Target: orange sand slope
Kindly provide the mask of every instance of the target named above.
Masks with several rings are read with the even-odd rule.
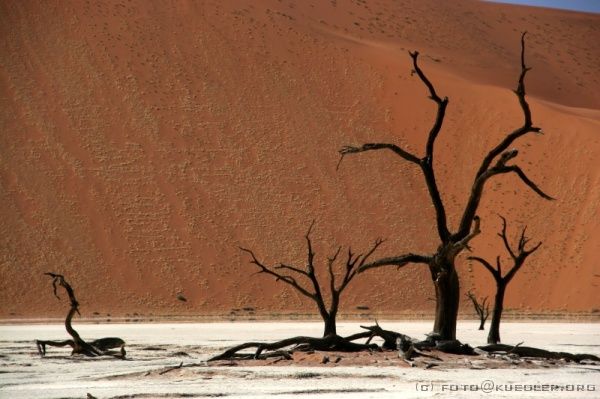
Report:
[[[520,152],[517,162],[556,202],[543,201],[512,175],[495,178],[487,188],[480,210],[483,233],[473,242],[474,253],[492,260],[503,252],[496,234],[500,226],[496,211],[508,216],[511,234],[526,223],[533,241],[545,241],[508,288],[506,307],[528,311],[591,311],[600,309],[598,255],[600,248],[600,16],[462,0],[366,0],[338,1],[301,0],[148,2],[143,0],[38,2],[9,0],[0,3],[0,210],[0,317],[62,315],[66,306],[54,300],[45,270],[64,273],[76,288],[84,313],[223,314],[234,308],[251,307],[260,312],[305,312],[313,305],[266,276],[250,276],[254,270],[237,246],[251,247],[267,262],[305,262],[304,234],[312,218],[317,220],[314,237],[318,263],[342,245],[365,250],[376,237],[388,238],[379,255],[432,251],[436,244],[433,212],[420,171],[391,153],[367,153],[345,159],[337,172],[338,150],[342,145],[389,140],[421,155],[436,110],[421,82],[410,74],[409,49],[421,50],[421,65],[441,93],[450,98],[447,118],[437,144],[436,170],[452,226],[456,225],[480,159],[502,136],[522,123],[513,89],[518,76],[519,32],[528,29],[528,90],[535,123],[543,127],[545,135],[530,135],[514,143]],[[352,312],[360,305],[380,312],[430,311],[433,291],[427,268],[412,264],[397,272],[394,268],[375,270],[357,278],[343,299],[343,311]],[[494,282],[486,271],[461,257],[459,263],[462,288],[491,296]],[[188,302],[175,299],[182,292]]]

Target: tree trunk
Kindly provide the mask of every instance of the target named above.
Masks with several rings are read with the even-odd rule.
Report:
[[[73,353],[85,353],[87,348],[85,341],[83,341],[76,330],[72,326],[72,319],[74,315],[77,311],[76,309],[72,307],[69,312],[65,320],[65,327],[67,332],[73,339]]]
[[[337,335],[336,326],[336,313],[331,313],[326,317],[324,317],[324,325],[325,323],[323,337],[333,336]]]
[[[497,291],[495,297],[494,307],[493,311],[491,324],[487,340],[488,344],[496,344],[501,342],[500,337],[499,331],[500,323],[501,318],[503,309],[503,303],[506,285],[505,282],[497,281]]]
[[[479,330],[484,330],[485,319],[482,316],[480,322]]]
[[[434,333],[438,335],[441,340],[456,340],[456,328],[459,305],[459,297],[460,289],[458,276],[453,264],[447,263],[443,269],[431,274],[435,277],[434,282],[436,294],[436,309],[434,327]]]

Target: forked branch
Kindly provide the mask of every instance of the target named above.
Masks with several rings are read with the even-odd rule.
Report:
[[[448,104],[448,97],[440,98],[431,82],[424,73],[418,64],[418,59],[419,53],[415,51],[409,53],[413,61],[413,72],[417,75],[427,88],[429,92],[429,98],[433,100],[437,105],[437,111],[435,120],[433,125],[429,132],[424,157],[420,158],[394,144],[382,143],[368,143],[361,146],[344,146],[339,152],[341,156],[338,167],[345,155],[363,152],[372,150],[387,149],[391,150],[407,161],[417,164],[421,169],[424,176],[430,197],[436,213],[436,221],[439,238],[443,243],[447,243],[451,237],[447,225],[447,218],[444,205],[438,188],[433,165],[434,155],[434,145],[443,124],[446,108]]]
[[[263,273],[273,276],[278,281],[284,282],[315,302],[318,308],[319,312],[325,323],[325,335],[336,335],[335,319],[338,311],[340,298],[342,292],[356,276],[359,271],[365,264],[370,257],[385,240],[380,239],[376,240],[371,248],[364,254],[355,254],[349,247],[346,261],[338,284],[335,269],[335,264],[341,251],[340,246],[333,256],[327,258],[327,270],[329,277],[329,301],[325,300],[322,288],[315,270],[315,254],[310,236],[315,221],[312,222],[305,237],[307,248],[307,265],[303,268],[281,263],[275,266],[268,266],[258,259],[251,249],[239,248],[251,256],[251,263],[259,268],[258,274]],[[305,280],[301,282],[295,277]]]
[[[502,221],[502,228],[499,234],[506,249],[513,261],[513,264],[509,271],[503,276],[501,266],[500,258],[498,255],[496,262],[496,268],[492,267],[489,262],[482,258],[474,256],[468,257],[469,260],[473,260],[483,265],[494,277],[498,282],[504,285],[508,284],[530,255],[539,249],[542,243],[541,241],[529,249],[526,246],[530,240],[525,234],[526,230],[526,226],[521,230],[516,250],[510,245],[507,233],[507,226],[506,219],[501,215],[499,215]]]
[[[514,92],[517,96],[523,115],[523,125],[511,132],[485,156],[476,174],[469,199],[466,205],[462,216],[457,234],[458,237],[463,237],[467,235],[470,229],[471,224],[478,208],[485,183],[488,179],[494,175],[513,172],[528,186],[541,197],[548,200],[554,199],[545,193],[516,165],[506,165],[507,161],[517,156],[518,152],[515,150],[507,151],[514,141],[528,133],[540,133],[542,129],[533,125],[530,108],[526,99],[525,80],[526,74],[531,68],[526,66],[525,59],[525,37],[527,32],[523,32],[521,36],[521,49],[520,64],[521,70],[518,81],[517,88]],[[500,155],[502,155],[494,167],[491,163]]]

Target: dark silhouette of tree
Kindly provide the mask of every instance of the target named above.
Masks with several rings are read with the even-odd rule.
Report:
[[[382,329],[377,323],[373,326],[361,326],[365,331],[344,337],[338,335],[335,322],[341,293],[358,273],[360,269],[366,266],[366,262],[382,243],[380,239],[376,240],[373,246],[363,255],[356,255],[349,249],[343,275],[340,282],[336,284],[336,275],[334,265],[341,251],[340,247],[332,257],[327,258],[327,269],[329,276],[330,301],[328,306],[324,298],[323,290],[315,272],[315,257],[310,236],[314,221],[305,236],[307,247],[307,262],[304,268],[283,264],[265,266],[250,249],[240,248],[251,255],[251,263],[259,268],[258,273],[265,273],[271,275],[278,281],[283,281],[307,297],[314,301],[324,322],[324,332],[322,337],[297,336],[274,342],[251,341],[237,345],[209,359],[208,361],[279,358],[293,360],[292,353],[297,352],[331,351],[344,352],[398,350],[399,356],[410,365],[415,366],[415,357],[443,361],[438,356],[421,352],[435,350],[448,353],[467,355],[475,355],[476,351],[467,344],[462,344],[456,340],[444,340],[428,338],[420,342],[400,333]],[[497,344],[477,347],[491,355],[498,354],[516,353],[523,356],[551,359],[565,359],[575,361],[589,360],[600,361],[596,356],[587,354],[573,354],[561,352],[551,352],[536,348]],[[522,234],[520,248],[524,248],[527,240]],[[377,337],[384,341],[381,345],[371,342]],[[309,283],[304,285],[295,279],[301,277]],[[329,357],[323,356],[323,363],[329,362]],[[366,339],[365,343],[354,342],[361,339]],[[426,368],[432,366],[425,363]]]
[[[506,219],[500,215],[502,222],[502,231],[497,234],[501,237],[505,247],[512,260],[513,264],[510,270],[503,276],[501,261],[499,256],[497,256],[495,269],[487,260],[472,255],[467,259],[476,261],[483,265],[493,276],[497,287],[495,297],[491,323],[487,343],[492,344],[501,343],[499,329],[503,308],[503,304],[506,288],[509,283],[525,262],[527,258],[541,246],[542,242],[540,242],[531,248],[526,250],[526,246],[529,240],[525,235],[526,227],[522,229],[516,250],[512,248],[507,237],[507,226]]]
[[[485,323],[489,315],[489,303],[487,303],[488,297],[485,297],[480,303],[471,291],[469,291],[466,295],[471,301],[478,316],[480,320],[479,330],[484,330]]]
[[[323,336],[337,335],[336,324],[336,319],[339,307],[341,294],[355,277],[358,271],[384,241],[378,238],[372,247],[364,254],[355,254],[349,247],[342,275],[338,283],[334,267],[342,248],[340,246],[332,257],[327,258],[327,269],[329,277],[328,290],[330,298],[326,301],[325,292],[315,273],[315,255],[310,236],[314,222],[310,226],[305,236],[307,247],[307,257],[306,266],[302,268],[281,263],[275,266],[267,266],[257,258],[253,251],[245,248],[239,249],[250,254],[252,264],[256,265],[259,269],[258,273],[264,273],[272,276],[278,281],[284,282],[299,292],[304,296],[314,301],[324,322],[324,331]],[[296,278],[303,278],[305,282],[299,282]]]
[[[52,273],[44,273],[52,278],[53,291],[55,296],[60,299],[57,292],[59,286],[65,289],[69,297],[70,303],[70,309],[65,320],[65,328],[72,339],[61,341],[35,340],[40,355],[44,357],[46,353],[46,345],[57,347],[71,346],[72,350],[72,354],[81,354],[92,357],[106,355],[110,355],[125,358],[126,353],[124,348],[125,342],[120,338],[114,337],[102,338],[88,343],[81,338],[79,334],[72,326],[72,319],[75,313],[80,314],[79,309],[79,305],[71,286],[66,280],[63,275]],[[120,353],[116,354],[108,350],[120,347]]]
[[[440,340],[456,340],[456,324],[459,306],[460,292],[459,280],[455,265],[456,258],[463,250],[468,248],[469,241],[479,233],[479,219],[476,215],[486,183],[495,176],[512,173],[542,198],[550,200],[550,196],[544,193],[525,173],[518,165],[508,163],[517,157],[519,151],[509,148],[515,140],[529,133],[540,133],[542,129],[533,125],[530,108],[526,100],[525,77],[530,68],[525,65],[525,32],[521,37],[521,71],[515,92],[523,114],[523,121],[522,125],[506,135],[498,144],[489,151],[480,164],[473,181],[470,194],[466,203],[457,229],[452,231],[449,226],[444,203],[439,191],[434,169],[434,145],[442,127],[448,102],[448,97],[440,98],[432,84],[418,65],[419,52],[409,52],[413,62],[414,71],[428,89],[429,97],[437,106],[437,114],[426,143],[424,156],[420,157],[392,143],[367,143],[360,146],[345,146],[339,151],[341,155],[340,163],[345,156],[374,150],[390,150],[403,159],[417,166],[422,171],[435,212],[437,232],[439,243],[433,254],[420,254],[410,253],[376,260],[360,267],[360,272],[373,268],[384,266],[402,267],[410,263],[428,265],[436,294],[436,307],[433,334]]]
[[[315,303],[324,324],[323,337],[297,336],[270,343],[264,342],[247,342],[228,349],[222,353],[213,357],[209,361],[241,359],[265,359],[271,357],[282,357],[291,360],[291,354],[295,351],[330,351],[353,352],[365,350],[396,350],[398,341],[410,346],[413,340],[403,334],[382,329],[377,323],[373,326],[361,326],[365,331],[345,337],[337,335],[336,321],[342,293],[356,276],[359,270],[384,241],[378,238],[371,248],[364,254],[355,254],[349,247],[341,278],[336,275],[335,265],[341,251],[340,246],[333,256],[327,258],[326,265],[329,279],[327,288],[323,287],[315,271],[315,254],[310,236],[314,222],[310,226],[305,236],[307,248],[307,258],[305,267],[301,267],[280,263],[273,266],[268,266],[258,258],[252,250],[244,248],[239,248],[250,255],[252,264],[256,265],[259,269],[258,273],[264,273],[272,276],[278,281],[282,281]],[[376,336],[383,340],[381,347],[370,342]],[[413,350],[411,356],[427,356],[420,352]],[[353,342],[360,339],[366,339],[365,344]],[[253,349],[254,353],[242,352]],[[327,292],[330,299],[325,299]]]

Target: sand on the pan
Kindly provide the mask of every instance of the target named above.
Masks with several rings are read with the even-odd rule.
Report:
[[[511,174],[489,181],[480,210],[483,232],[473,243],[474,253],[492,259],[504,253],[496,233],[500,226],[496,211],[508,217],[511,237],[526,223],[532,242],[545,242],[509,286],[505,307],[521,311],[588,312],[599,309],[597,256],[600,233],[600,82],[600,16],[466,0],[343,1],[215,1],[162,3],[139,0],[38,2],[9,0],[0,3],[0,241],[0,317],[62,316],[65,305],[54,300],[45,271],[65,273],[77,291],[85,315],[215,314],[249,312],[305,312],[313,310],[302,297],[265,276],[257,276],[238,246],[250,247],[268,263],[285,262],[302,265],[306,257],[303,236],[311,220],[316,219],[314,238],[317,262],[322,262],[341,245],[364,251],[377,237],[388,238],[379,255],[434,251],[437,244],[434,216],[423,179],[417,168],[391,153],[368,153],[346,158],[336,172],[340,146],[372,141],[393,142],[421,156],[435,110],[422,83],[412,75],[408,49],[421,51],[421,65],[440,93],[450,98],[445,124],[437,142],[435,164],[451,227],[456,227],[478,163],[486,151],[523,119],[513,92],[519,71],[519,33],[527,29],[528,92],[535,123],[543,127],[544,135],[528,135],[514,144],[521,151],[515,162],[556,201],[543,201]],[[431,312],[433,291],[427,268],[409,265],[399,272],[393,269],[370,272],[356,280],[343,298],[342,311],[353,313],[359,305],[375,312]],[[462,287],[489,296],[494,284],[486,271],[462,258],[458,262]]]
[[[65,339],[64,327],[59,325],[30,325],[0,326],[0,356],[2,395],[13,399],[83,397],[90,393],[99,398],[130,397],[158,398],[191,396],[241,398],[252,396],[301,397],[317,393],[321,399],[338,397],[365,398],[427,397],[433,393],[445,397],[465,398],[465,390],[479,389],[484,381],[491,381],[503,390],[494,392],[493,398],[515,398],[515,392],[505,392],[511,387],[520,386],[521,390],[544,389],[543,385],[554,385],[554,393],[540,392],[537,397],[577,398],[597,396],[597,382],[598,366],[579,364],[514,364],[504,361],[492,365],[491,369],[483,369],[482,359],[458,357],[426,370],[421,362],[414,369],[399,361],[395,352],[369,355],[328,354],[335,361],[337,355],[345,358],[337,363],[320,364],[319,359],[309,362],[310,355],[287,368],[278,363],[258,366],[254,364],[220,365],[203,362],[227,347],[246,341],[274,341],[297,334],[319,336],[321,323],[190,323],[186,324],[114,324],[78,326],[78,330],[85,339],[120,335],[127,343],[128,362],[107,357],[100,359],[70,358],[68,348],[49,348],[45,359],[39,358],[33,339]],[[597,324],[589,323],[506,323],[502,334],[507,343],[524,342],[529,345],[557,351],[599,353]],[[382,321],[382,327],[420,338],[430,328],[431,322],[396,322]],[[458,333],[462,341],[475,345],[485,344],[486,331],[478,331],[476,322],[461,322],[458,326]],[[360,330],[359,323],[344,323],[339,324],[339,332],[346,335]],[[467,395],[477,397],[481,392],[477,391]],[[181,368],[166,371],[181,364]]]

